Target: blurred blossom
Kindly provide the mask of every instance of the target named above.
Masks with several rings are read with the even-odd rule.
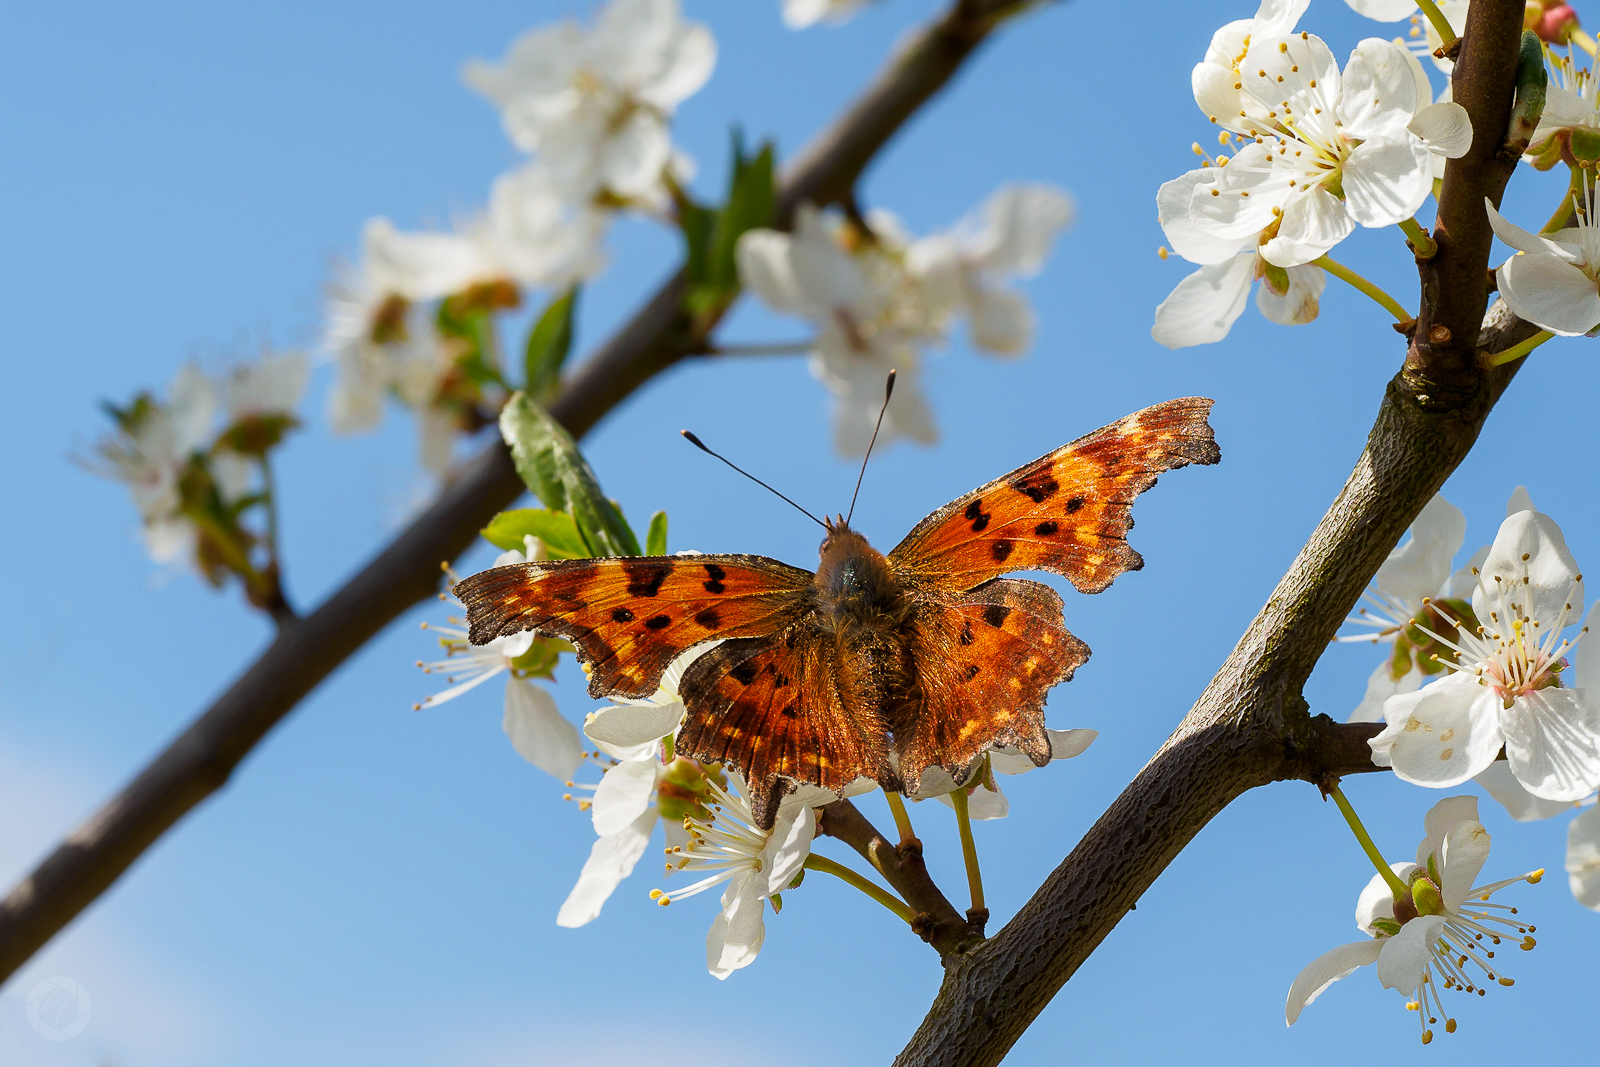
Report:
[[[782,16],[784,24],[791,29],[803,29],[822,21],[841,23],[850,19],[871,0],[782,0]]]
[[[1022,295],[998,284],[998,278],[1031,276],[1041,268],[1057,232],[1071,220],[1071,203],[1063,192],[1043,186],[1010,186],[994,194],[979,213],[948,231],[916,241],[891,213],[878,210],[858,220],[800,205],[791,234],[767,229],[750,230],[740,238],[735,254],[742,283],[774,311],[807,319],[817,331],[811,350],[812,373],[835,395],[835,442],[841,453],[858,455],[866,449],[881,406],[884,380],[891,369],[899,371],[894,396],[885,414],[881,442],[903,437],[929,444],[938,437],[920,382],[920,349],[944,343],[955,317],[966,314],[975,348],[1012,355],[1031,343],[1034,315]]]
[[[909,796],[914,801],[936,798],[947,806],[954,807],[949,795],[959,787],[968,790],[969,817],[974,820],[989,820],[1002,818],[1009,814],[1009,803],[999,786],[995,774],[1015,775],[1038,769],[1030,758],[1014,746],[995,745],[977,756],[961,779],[961,786],[943,767],[933,766],[924,770],[918,792]],[[1047,730],[1052,762],[1068,759],[1083,753],[1099,734],[1093,729]]]
[[[185,364],[169,385],[165,402],[143,393],[127,409],[111,409],[118,425],[115,433],[96,444],[95,452],[105,463],[96,471],[126,484],[140,516],[145,545],[154,561],[168,563],[192,555],[195,539],[194,523],[182,514],[183,500],[180,479],[201,450],[210,443],[217,402],[215,386],[198,368]]]
[[[536,154],[568,201],[578,203],[608,195],[624,202],[649,197],[657,191],[674,154],[668,126],[677,105],[698,90],[710,76],[716,57],[715,43],[707,26],[683,21],[678,0],[610,0],[588,30],[570,21],[530,31],[516,40],[502,62],[469,61],[462,73],[467,83],[499,107],[508,137],[523,151]]]

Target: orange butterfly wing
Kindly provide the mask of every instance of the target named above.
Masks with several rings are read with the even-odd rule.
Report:
[[[708,640],[765,635],[782,628],[807,607],[812,573],[755,555],[688,555],[542,561],[498,567],[457,582],[452,592],[467,606],[470,639],[474,645],[526,630],[570,640],[590,672],[589,691],[592,696],[648,697],[654,694],[667,667],[680,653]]]
[[[838,649],[833,635],[808,620],[774,636],[724,642],[693,661],[685,671],[680,687],[688,712],[674,748],[677,754],[737,768],[745,775],[755,822],[770,830],[782,797],[804,783],[840,792],[861,776],[872,778],[892,789],[897,785],[888,763],[885,725],[874,712],[856,707],[838,686]]]
[[[1088,647],[1064,628],[1061,595],[1041,583],[1019,579],[994,579],[948,604],[927,604],[912,624],[911,646],[923,701],[912,722],[897,724],[894,735],[900,774],[908,791],[917,791],[924,768],[941,765],[959,783],[972,760],[991,744],[1015,745],[1041,767],[1051,759],[1043,712],[1047,690],[1070,677],[1090,655]]]
[[[1213,402],[1204,398],[1183,398],[1146,408],[1076,440],[948,504],[923,520],[888,556],[907,584],[933,584],[948,590],[967,590],[1007,572],[1040,569],[1067,576],[1082,593],[1100,592],[1123,571],[1140,569],[1144,560],[1126,541],[1134,498],[1154,484],[1159,473],[1193,463],[1214,465],[1221,456],[1206,418]]]

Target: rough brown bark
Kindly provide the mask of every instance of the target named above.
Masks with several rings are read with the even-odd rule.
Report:
[[[1511,105],[1522,6],[1516,0],[1476,0],[1457,66],[1455,99],[1468,109],[1475,131],[1473,151],[1449,165],[1438,217],[1438,254],[1419,266],[1423,286],[1419,324],[1402,370],[1389,384],[1363,454],[1342,490],[1253,623],[1178,728],[1021,910],[993,939],[952,960],[934,1005],[895,1063],[902,1065],[990,1065],[998,1063],[1044,1007],[1197,832],[1236,797],[1253,788],[1289,778],[1317,782],[1372,767],[1362,747],[1372,727],[1343,726],[1310,714],[1301,689],[1331,638],[1404,530],[1468,453],[1493,405],[1521,363],[1490,370],[1485,357],[1535,332],[1499,305],[1485,317],[1489,232],[1482,205],[1485,196],[1498,200],[1511,166],[1498,157]]]
[[[463,553],[491,516],[524,492],[505,449],[496,443],[464,465],[428,509],[347,583],[303,619],[286,619],[272,644],[222,695],[116,796],[68,837],[0,903],[0,982],[9,976],[120,877],[141,854],[184,815],[227,782],[240,760],[324,678],[411,605],[435,594],[441,561]],[[861,171],[912,114],[947,82],[1003,18],[1029,5],[1027,0],[958,0],[943,16],[911,37],[846,113],[818,136],[784,172],[779,192],[780,218],[786,221],[802,200],[823,204],[847,197]],[[700,349],[714,321],[693,323],[681,311],[682,271],[670,277],[625,325],[575,371],[550,410],[577,437],[586,432],[634,390],[690,352]]]

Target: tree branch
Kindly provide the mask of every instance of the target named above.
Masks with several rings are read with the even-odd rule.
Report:
[[[141,854],[185,814],[228,781],[239,761],[323,679],[410,606],[436,593],[440,560],[455,558],[474,542],[480,527],[525,491],[505,450],[497,442],[463,465],[429,508],[318,609],[299,619],[284,619],[275,640],[223,695],[94,816],[84,823],[0,902],[0,981],[6,979],[114,882]],[[1000,20],[1027,5],[1026,0],[962,1],[911,38],[855,103],[786,168],[779,194],[779,219],[785,225],[799,202],[833,203],[849,193],[863,168],[914,112],[946,83]],[[682,310],[684,277],[681,268],[566,383],[549,410],[577,438],[637,389],[699,346],[714,322],[692,323]]]
[[[1466,84],[1457,97],[1473,120],[1474,148],[1447,170],[1438,223],[1439,252],[1422,265],[1422,311],[1404,367],[1389,384],[1364,451],[1344,487],[1239,643],[1175,732],[1006,927],[974,951],[954,959],[930,1012],[897,1060],[897,1065],[995,1065],[1071,976],[1199,830],[1234,799],[1250,789],[1288,778],[1313,781],[1370,768],[1370,755],[1360,751],[1368,726],[1340,726],[1322,716],[1312,719],[1301,689],[1341,623],[1399,538],[1471,448],[1488,414],[1522,361],[1491,370],[1483,357],[1536,330],[1499,306],[1484,316],[1489,240],[1482,198],[1498,199],[1510,170],[1497,156],[1509,115],[1522,8],[1515,0],[1479,0],[1473,5],[1456,73]]]
[[[849,844],[880,872],[913,911],[912,929],[939,952],[943,962],[949,967],[953,957],[974,947],[983,941],[982,924],[961,915],[943,894],[926,870],[920,841],[913,837],[896,845],[887,840],[847,798],[822,807],[817,831]]]

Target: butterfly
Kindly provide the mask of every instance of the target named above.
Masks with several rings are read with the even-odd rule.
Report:
[[[1100,593],[1121,573],[1143,567],[1142,557],[1126,542],[1133,500],[1167,470],[1221,459],[1207,418],[1213,401],[1186,397],[1150,407],[1086,435],[962,496],[927,516],[886,556],[841,518],[827,520],[816,573],[758,555],[720,554],[541,561],[491,568],[453,586],[467,608],[470,639],[475,645],[526,630],[571,641],[589,674],[590,695],[641,698],[654,694],[669,664],[696,645],[719,642],[688,664],[678,687],[687,712],[674,746],[677,754],[739,770],[748,785],[753,816],[760,829],[771,829],[781,798],[804,783],[837,791],[865,776],[889,790],[916,793],[925,769],[939,766],[960,782],[975,758],[992,745],[1013,745],[1041,767],[1051,759],[1043,712],[1047,692],[1088,660],[1090,648],[1066,629],[1061,595],[1038,581],[1002,577],[1010,571],[1039,570],[1066,576],[1081,593]]]

